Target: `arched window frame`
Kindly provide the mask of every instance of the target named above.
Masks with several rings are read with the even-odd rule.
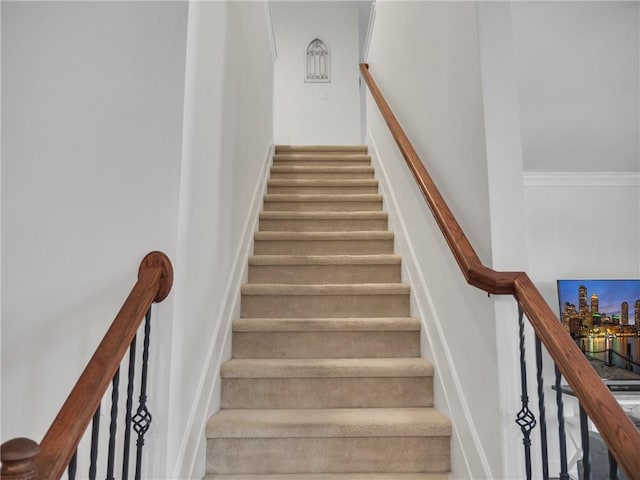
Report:
[[[317,36],[305,47],[305,83],[327,83],[331,81],[331,56],[329,48],[326,43]]]

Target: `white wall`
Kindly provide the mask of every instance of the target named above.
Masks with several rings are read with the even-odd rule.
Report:
[[[640,205],[637,183],[640,160],[640,4],[635,2],[517,2],[513,4],[513,25],[518,67],[526,189],[526,206],[532,278],[539,284],[551,306],[557,308],[555,279],[570,277],[639,277],[640,273],[638,222]]]
[[[580,174],[528,173],[525,177],[527,208],[527,218],[531,265],[530,272],[550,305],[557,311],[558,307],[556,280],[563,278],[640,278],[640,184],[640,175],[636,173],[607,174],[603,173]]]
[[[432,2],[378,2],[368,60],[371,72],[483,262],[492,265],[487,158],[476,8],[474,3]],[[449,415],[454,423],[452,446],[452,478],[500,478],[502,474],[502,457],[500,441],[500,408],[494,303],[486,295],[467,285],[384,124],[375,105],[370,100],[367,107],[368,144],[379,171],[393,227],[398,234],[397,250],[403,257],[406,277],[412,285],[413,313],[423,319],[423,355],[436,362],[435,406]]]
[[[608,171],[612,172],[637,171],[639,167],[640,143],[640,64],[640,3],[619,1],[594,2],[584,1],[568,2],[513,2],[513,22],[522,115],[524,162],[526,171]]]
[[[187,4],[174,2],[144,3],[132,2],[114,3],[2,2],[3,131],[2,158],[2,288],[2,439],[25,436],[40,440],[135,282],[139,261],[147,252],[159,248],[175,260],[179,186]],[[172,296],[156,309],[154,337],[161,342],[163,327],[171,322]]]
[[[274,122],[275,140],[277,144],[360,144],[360,102],[358,80],[359,45],[358,2],[270,1],[271,11],[278,53],[275,71],[274,104]],[[315,37],[322,39],[330,49],[331,59],[331,83],[304,83],[306,48]]]
[[[272,118],[273,60],[269,46],[266,9],[263,2],[131,2],[2,3],[3,134],[2,157],[2,440],[25,435],[39,442],[134,282],[140,260],[149,250],[162,249],[172,258],[175,271],[174,289],[166,301],[154,308],[149,403],[154,420],[147,438],[145,476],[152,478],[202,478],[203,423],[217,406],[216,388],[220,362],[229,355],[229,323],[235,313],[273,143]]]
[[[173,345],[169,440],[167,466],[168,478],[202,478],[204,474],[204,427],[209,415],[219,408],[219,373],[221,362],[230,356],[230,324],[234,315],[239,315],[239,287],[247,261],[267,173],[273,141],[272,114],[273,60],[269,45],[265,6],[263,2],[197,2],[190,5],[188,39],[180,219],[178,243],[178,272],[184,279],[176,291],[176,304],[172,335]]]
[[[483,97],[483,104],[489,186],[491,240],[493,268],[498,271],[527,271],[528,264],[524,189],[522,181],[523,163],[520,113],[516,58],[514,50],[511,2],[480,2],[477,6]],[[521,444],[522,434],[513,419],[521,405],[519,389],[514,388],[520,381],[518,340],[517,304],[511,296],[497,296],[495,300],[496,320],[496,342],[501,405],[500,412],[500,430],[503,454],[503,478],[519,478],[524,470],[524,459],[519,450],[514,453],[513,444]],[[533,342],[526,346],[529,367],[535,365],[532,356]],[[534,338],[532,329],[526,324],[525,334],[530,341]],[[534,469],[534,477],[541,474]]]

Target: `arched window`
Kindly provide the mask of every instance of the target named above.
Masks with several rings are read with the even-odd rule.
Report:
[[[328,48],[324,42],[318,38],[316,38],[310,42],[306,49],[306,57],[305,82],[330,82],[330,54]]]

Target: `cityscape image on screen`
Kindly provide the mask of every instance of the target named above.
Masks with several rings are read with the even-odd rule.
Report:
[[[627,336],[640,336],[640,279],[622,280],[582,280],[558,280],[558,295],[560,307],[560,317],[563,324],[572,337]]]

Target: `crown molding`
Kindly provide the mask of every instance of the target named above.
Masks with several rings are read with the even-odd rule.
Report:
[[[524,172],[523,179],[525,187],[640,187],[640,172]]]

